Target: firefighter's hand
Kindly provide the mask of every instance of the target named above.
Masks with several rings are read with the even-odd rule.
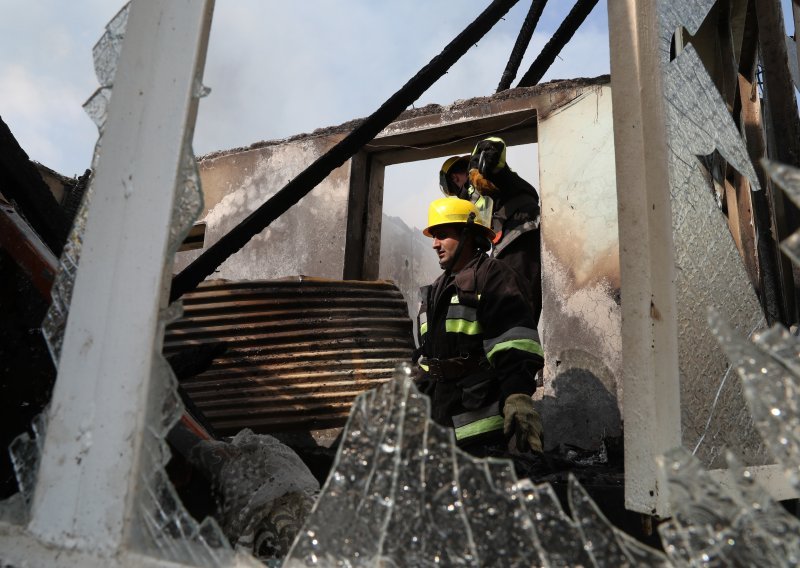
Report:
[[[534,407],[532,398],[524,394],[512,394],[506,399],[503,410],[504,420],[504,432],[506,436],[515,436],[517,449],[522,452],[531,451],[539,453],[543,452],[543,430],[541,418]]]

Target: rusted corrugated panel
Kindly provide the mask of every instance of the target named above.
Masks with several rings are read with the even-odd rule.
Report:
[[[219,433],[233,433],[247,426],[258,432],[319,429],[343,425],[356,395],[389,379],[397,362],[410,360],[413,348],[412,327],[404,297],[390,281],[335,281],[301,277],[279,281],[207,282],[183,297],[184,316],[169,326],[165,338],[164,352],[168,355],[187,347],[223,340],[228,348],[227,353],[215,360],[209,370],[182,383],[189,395]]]

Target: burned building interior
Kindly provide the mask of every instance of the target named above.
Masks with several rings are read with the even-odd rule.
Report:
[[[506,14],[516,0],[494,0],[428,64],[369,116],[289,137],[195,156],[191,146],[214,2],[131,2],[108,24],[93,53],[100,87],[84,107],[100,131],[94,159],[82,175],[69,178],[31,159],[0,112],[0,435],[0,538],[1,565],[370,566],[444,566],[795,565],[799,562],[800,422],[800,121],[797,99],[800,60],[794,36],[800,4],[792,1],[793,21],[785,21],[780,0],[608,0],[611,75],[540,81],[599,0],[578,0],[526,72],[518,68],[547,0],[533,0],[495,93],[441,105],[411,106]],[[478,460],[456,448],[452,432],[430,421],[430,402],[413,384],[415,290],[433,280],[417,230],[392,220],[384,208],[384,177],[390,166],[469,153],[488,133],[536,152],[541,218],[543,372],[533,400],[545,426],[544,454],[505,453]]]

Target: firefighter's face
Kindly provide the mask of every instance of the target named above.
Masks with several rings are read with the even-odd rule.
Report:
[[[450,178],[451,182],[455,184],[461,190],[465,185],[467,181],[468,175],[464,170],[460,172],[454,172],[450,174]]]
[[[438,255],[440,267],[444,270],[451,261],[455,253],[459,243],[461,233],[461,229],[459,225],[444,225],[430,229],[430,232],[433,238],[433,242],[432,247]]]

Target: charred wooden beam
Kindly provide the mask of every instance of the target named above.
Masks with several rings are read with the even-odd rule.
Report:
[[[387,126],[434,83],[503,17],[518,0],[494,0],[487,8],[435,57],[410,80],[340,142],[319,158],[201,255],[173,279],[170,300],[174,300],[195,287],[233,254],[305,196],[335,169],[340,166]]]
[[[743,194],[746,185],[749,192],[750,215],[754,226],[759,297],[768,323],[787,322],[787,309],[784,292],[791,289],[791,280],[785,280],[786,272],[792,270],[786,266],[786,259],[781,255],[776,238],[775,221],[771,199],[771,183],[759,162],[766,154],[766,141],[762,116],[760,99],[755,76],[759,42],[755,0],[750,0],[747,5],[738,64],[738,82],[739,92],[734,104],[734,117],[746,142],[749,157],[756,173],[761,191],[753,192],[749,182],[734,178],[741,209],[748,205]]]
[[[499,92],[509,89],[513,80],[515,79],[523,57],[526,51],[541,15],[548,0],[532,0],[531,6],[524,20],[508,61],[497,88],[495,92]]]
[[[567,44],[598,2],[598,0],[578,0],[570,12],[537,57],[516,87],[529,87],[537,84],[547,71],[563,48]]]
[[[768,139],[768,152],[772,159],[796,167],[800,167],[800,127],[793,84],[789,69],[782,10],[779,0],[754,0],[758,28],[759,44],[764,80],[765,111]],[[800,228],[800,211],[782,192],[768,192],[772,207],[774,228],[777,240],[782,241]],[[785,290],[784,300],[786,324],[797,322],[798,283],[793,276],[793,268],[787,258],[781,255],[780,262]]]
[[[7,199],[15,204],[19,211],[27,220],[54,254],[59,255],[65,243],[70,227],[67,218],[34,165],[21,147],[4,121],[0,117],[0,189]]]
[[[782,16],[781,6],[778,0],[755,0],[758,25],[760,49],[764,75],[764,86],[768,105],[773,118],[772,123],[776,145],[776,160],[795,167],[800,167],[800,124],[789,66],[785,38],[786,34]]]

